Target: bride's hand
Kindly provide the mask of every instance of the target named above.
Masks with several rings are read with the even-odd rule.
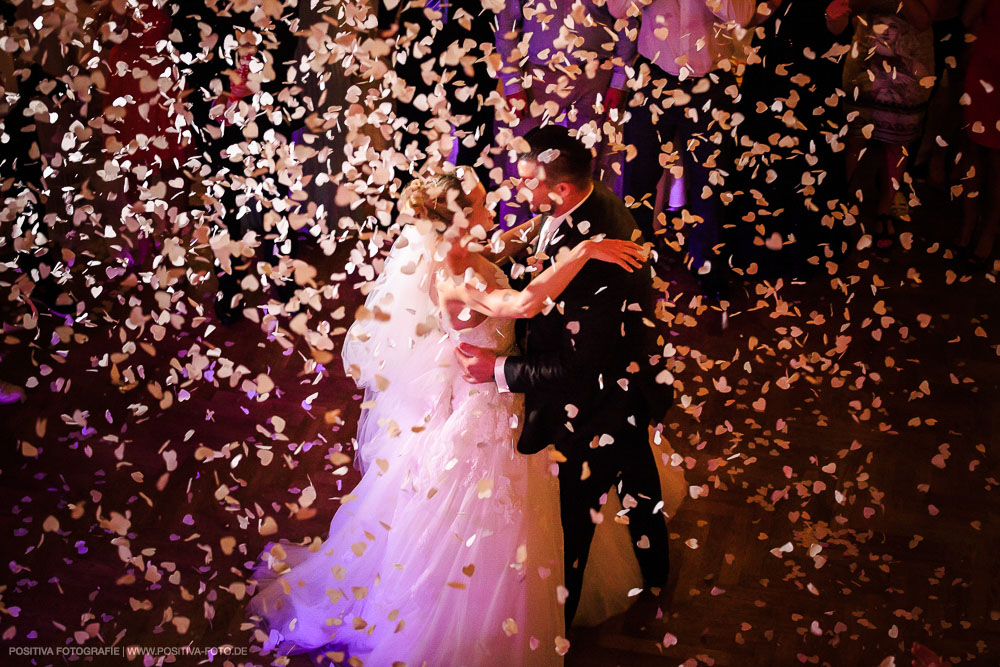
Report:
[[[640,268],[646,259],[646,253],[643,248],[630,240],[606,239],[588,239],[577,246],[585,257],[619,265],[631,273],[636,268]]]

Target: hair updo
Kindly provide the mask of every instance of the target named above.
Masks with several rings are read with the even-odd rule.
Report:
[[[431,221],[438,232],[445,231],[452,223],[456,215],[471,205],[470,194],[478,183],[473,169],[460,167],[454,171],[414,178],[401,192],[399,198],[399,208],[401,212],[417,219]]]

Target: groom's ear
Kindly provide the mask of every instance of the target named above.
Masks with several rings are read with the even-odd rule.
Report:
[[[549,189],[559,197],[557,204],[565,201],[573,194],[574,190],[573,186],[566,181],[557,183],[553,188]]]

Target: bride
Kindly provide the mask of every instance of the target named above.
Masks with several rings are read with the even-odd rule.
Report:
[[[562,538],[554,450],[526,457],[514,452],[524,412],[520,395],[498,392],[493,384],[467,385],[453,360],[453,348],[463,341],[510,355],[514,348],[514,319],[530,317],[550,306],[588,260],[614,263],[630,271],[642,265],[642,248],[626,240],[587,240],[535,277],[523,291],[512,290],[495,262],[526,246],[537,232],[531,222],[502,234],[487,250],[479,243],[493,224],[484,189],[468,168],[411,183],[400,196],[401,221],[406,221],[343,346],[345,368],[366,391],[365,412],[359,425],[356,459],[364,477],[333,516],[328,539],[319,548],[274,544],[263,554],[249,611],[268,631],[267,647],[286,654],[324,648],[337,661],[355,657],[366,665],[559,665],[569,645],[564,638]],[[577,618],[597,622],[628,608],[628,590],[642,585],[626,531],[612,516],[597,529],[591,566],[603,571],[589,580]]]

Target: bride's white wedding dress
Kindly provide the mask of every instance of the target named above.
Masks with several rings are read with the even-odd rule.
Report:
[[[377,369],[360,373],[379,388],[358,437],[365,442],[359,454],[366,467],[362,480],[335,512],[328,539],[316,550],[290,545],[272,545],[256,575],[258,586],[249,611],[264,620],[270,643],[283,653],[326,648],[360,658],[365,665],[542,665],[561,665],[566,646],[561,595],[563,561],[557,478],[547,451],[528,457],[514,451],[523,412],[522,396],[498,392],[494,384],[471,385],[462,380],[451,357],[454,346],[463,341],[507,355],[515,351],[513,321],[491,318],[468,330],[456,331],[443,326],[425,336],[421,344],[396,346],[392,340],[369,341],[365,354],[383,358]],[[594,561],[603,571],[589,577],[578,617],[593,623],[628,608],[628,591],[641,583],[625,527],[615,524],[612,514],[597,530]],[[420,295],[405,287],[424,286],[428,273],[401,271],[398,253],[387,265],[381,293],[370,295],[368,305],[402,298],[420,302]],[[426,313],[422,307],[405,300],[407,315],[419,322]]]

